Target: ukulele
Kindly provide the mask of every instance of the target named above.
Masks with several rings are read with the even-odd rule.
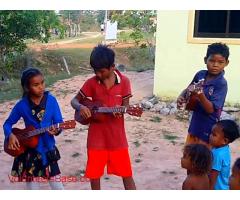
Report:
[[[74,115],[75,120],[81,124],[86,125],[93,121],[96,122],[101,122],[105,120],[106,114],[119,113],[127,113],[130,115],[134,116],[141,117],[141,116],[143,112],[143,108],[139,105],[122,106],[112,107],[103,107],[100,103],[96,102],[94,102],[91,100],[87,98],[85,98],[78,102],[90,109],[92,115],[90,118],[86,119],[82,118],[80,114],[80,111],[75,110],[75,117]]]
[[[51,126],[43,128],[37,129],[36,130],[33,126],[29,126],[24,129],[14,128],[12,129],[12,133],[16,136],[20,144],[20,148],[17,150],[13,150],[8,148],[8,141],[5,140],[4,143],[4,151],[8,154],[14,157],[15,157],[25,152],[27,148],[36,148],[37,144],[38,146],[39,135],[43,133],[44,133],[52,128],[70,129],[75,128],[76,124],[75,120],[71,120],[61,123],[55,124]]]
[[[195,92],[200,91],[202,88],[204,84],[205,79],[201,79],[197,82],[195,82],[188,87],[187,90],[185,97],[186,102],[185,109],[190,111],[194,111],[197,103],[198,102],[198,98],[197,98],[196,94],[192,93]]]

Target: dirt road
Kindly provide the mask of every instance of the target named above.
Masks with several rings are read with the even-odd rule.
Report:
[[[185,170],[181,169],[180,164],[180,159],[182,155],[182,150],[187,130],[188,122],[184,121],[180,121],[174,116],[164,116],[146,111],[140,119],[132,117],[126,115],[126,129],[133,169],[135,182],[138,189],[180,189],[186,174]],[[87,127],[78,124],[76,129],[66,131],[61,135],[56,138],[59,149],[62,157],[59,163],[62,173],[62,181],[71,176],[75,176],[80,177],[84,171],[86,163],[86,149]],[[65,120],[72,119],[74,112],[69,103],[72,98],[77,92],[83,83],[89,76],[76,76],[70,79],[62,80],[55,83],[49,90],[57,97]],[[125,72],[132,82],[133,94],[132,102],[137,103],[144,97],[152,95],[153,83],[153,71],[140,72],[142,73],[132,72]],[[3,132],[0,128],[0,161],[1,165],[0,172],[0,189],[25,189],[25,183],[10,183],[8,177],[12,163],[12,158],[3,152]],[[104,175],[102,182],[102,189],[123,189],[122,181],[119,177]],[[2,127],[3,123],[16,101],[7,102],[0,105],[0,126]],[[82,180],[75,182],[70,182],[75,180],[73,180],[69,180],[64,183],[65,189],[90,189],[89,183]],[[232,160],[236,159],[239,142],[235,142],[232,146]],[[48,183],[41,183],[41,189],[49,189]],[[23,126],[22,121],[17,126]]]

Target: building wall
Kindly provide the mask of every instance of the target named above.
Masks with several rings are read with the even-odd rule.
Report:
[[[202,69],[206,69],[204,62],[204,56],[205,56],[208,44],[198,44],[188,43],[187,39],[189,11],[158,11],[157,22],[156,45],[156,58],[154,80],[154,94],[161,97],[176,98],[179,94],[190,82],[196,72]],[[229,65],[225,69],[225,77],[228,82],[228,89],[227,102],[234,103],[240,103],[240,45],[228,45],[230,49]]]

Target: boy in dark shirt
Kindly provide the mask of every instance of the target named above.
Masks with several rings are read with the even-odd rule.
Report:
[[[213,125],[220,119],[220,115],[224,104],[227,93],[227,82],[224,77],[224,68],[228,65],[229,61],[228,59],[229,55],[229,49],[227,45],[220,43],[214,43],[208,46],[206,57],[204,59],[205,63],[207,67],[207,70],[202,70],[196,73],[190,85],[204,78],[204,83],[200,90],[199,89],[193,92],[196,97],[198,101],[194,110],[188,131],[188,135],[187,137],[186,144],[190,144],[199,143],[209,145],[209,136],[211,132]],[[185,97],[187,90],[186,88],[180,95],[177,100],[178,107],[181,107],[186,101]]]

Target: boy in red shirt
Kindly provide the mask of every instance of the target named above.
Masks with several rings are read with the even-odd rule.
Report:
[[[88,159],[85,176],[90,179],[92,189],[100,189],[100,179],[104,172],[104,169],[107,164],[107,173],[116,175],[122,177],[125,189],[136,189],[134,181],[132,177],[132,172],[129,154],[128,151],[128,145],[124,125],[124,118],[122,114],[118,113],[113,113],[112,115],[106,114],[105,120],[100,122],[92,121],[89,126],[87,143],[88,153]],[[90,58],[90,64],[96,75],[86,81],[76,96],[72,99],[71,103],[72,107],[80,112],[81,117],[87,119],[91,117],[91,111],[85,106],[79,103],[83,99],[87,97],[92,99],[95,102],[100,102],[104,106],[110,107],[117,106],[128,106],[130,97],[132,98],[130,80],[115,69],[114,58],[115,60],[115,54],[113,50],[104,45],[99,45],[93,49]]]

